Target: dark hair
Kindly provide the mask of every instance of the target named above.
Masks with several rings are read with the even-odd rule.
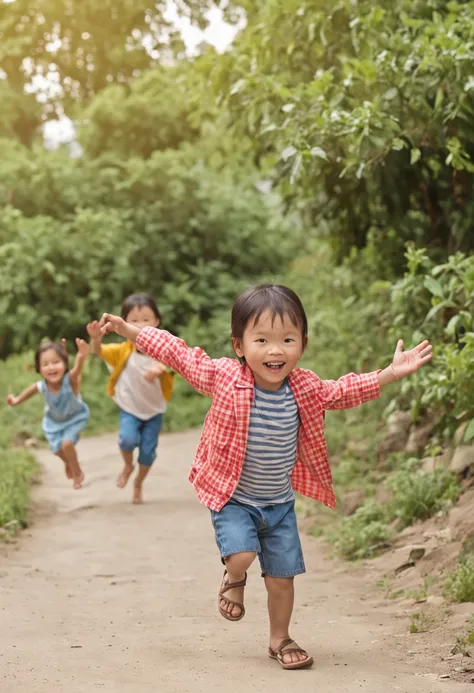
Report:
[[[307,318],[302,304],[295,292],[285,286],[273,284],[262,284],[250,288],[243,292],[235,301],[232,309],[231,326],[233,338],[242,339],[244,331],[251,319],[255,325],[265,311],[271,311],[273,321],[277,315],[283,320],[284,315],[288,315],[293,324],[301,329],[303,341],[307,338],[308,329]]]
[[[127,320],[129,313],[136,307],[140,308],[145,306],[151,309],[157,320],[161,321],[161,315],[154,299],[150,295],[139,293],[128,296],[123,302],[121,309],[121,316],[123,320]]]
[[[36,372],[40,373],[40,361],[41,355],[47,351],[52,350],[62,359],[66,367],[66,373],[69,368],[69,364],[67,350],[64,344],[56,342],[51,342],[47,341],[43,342],[36,348],[34,360],[35,368]]]

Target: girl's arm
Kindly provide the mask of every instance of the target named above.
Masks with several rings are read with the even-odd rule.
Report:
[[[354,407],[376,398],[380,395],[380,388],[413,373],[432,359],[432,346],[428,341],[424,341],[409,351],[403,352],[403,341],[399,339],[391,365],[383,370],[361,375],[350,374],[342,377],[336,381],[321,381],[321,391],[324,409],[345,409]]]
[[[101,355],[102,335],[98,321],[93,321],[87,325],[87,330],[91,340],[90,346],[91,346],[92,353],[100,357]]]
[[[29,399],[38,393],[38,384],[34,383],[27,388],[17,397],[11,394],[7,395],[6,402],[9,406],[15,407]]]
[[[83,367],[89,353],[89,345],[84,340],[77,338],[76,341],[77,349],[77,353],[74,366],[69,375],[71,386],[75,395],[79,394],[81,382]]]
[[[102,334],[112,331],[136,343],[138,349],[163,363],[181,375],[198,391],[209,396],[213,396],[216,371],[216,362],[199,347],[191,348],[186,345],[184,341],[159,328],[149,327],[141,329],[128,324],[119,317],[108,314],[104,314],[100,322]]]

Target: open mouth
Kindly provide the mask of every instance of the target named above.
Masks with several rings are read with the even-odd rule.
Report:
[[[277,372],[281,371],[284,367],[285,366],[285,362],[265,362],[264,365],[267,368],[273,371],[273,372]]]

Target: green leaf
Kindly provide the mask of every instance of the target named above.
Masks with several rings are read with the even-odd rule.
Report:
[[[474,437],[474,419],[472,419],[469,423],[465,431],[464,436],[463,438],[464,442],[468,442],[472,440]]]
[[[395,138],[392,143],[392,149],[396,151],[399,151],[403,149],[407,146],[405,141],[399,138]]]
[[[417,148],[412,148],[410,157],[410,161],[411,165],[413,165],[418,162],[421,157],[421,151]]]
[[[441,285],[437,280],[430,276],[426,276],[424,281],[424,285],[433,296],[443,297],[444,295],[443,289]]]
[[[318,158],[325,159],[323,160],[328,161],[328,158],[326,153],[322,148],[318,147],[314,147],[310,150],[311,156]]]
[[[294,146],[290,145],[283,150],[281,154],[281,160],[286,161],[297,153],[297,149]]]
[[[383,97],[387,102],[396,98],[398,94],[398,89],[395,87],[391,87],[393,88],[389,88],[384,94]]]

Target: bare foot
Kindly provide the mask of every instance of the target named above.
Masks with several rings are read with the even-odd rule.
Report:
[[[225,596],[228,600],[242,604],[243,604],[244,592],[245,587],[232,588],[225,592]],[[225,599],[221,598],[220,603],[221,609],[235,618],[237,618],[241,615],[242,611],[240,607],[228,603]],[[229,583],[234,582],[239,582],[244,579],[245,576],[231,576],[227,573],[224,578],[224,586]]]
[[[142,504],[143,502],[142,491],[142,483],[135,480],[134,483],[134,488],[132,502],[134,504]]]
[[[72,479],[73,477],[70,467],[68,463],[65,463],[65,472],[66,476],[68,479]]]
[[[134,469],[134,465],[125,464],[123,469],[117,478],[116,484],[118,488],[124,488],[127,484],[129,479],[132,474]]]
[[[82,488],[82,486],[85,476],[84,478],[84,474],[81,470],[80,476],[75,478],[73,478],[73,489],[78,490]]]

